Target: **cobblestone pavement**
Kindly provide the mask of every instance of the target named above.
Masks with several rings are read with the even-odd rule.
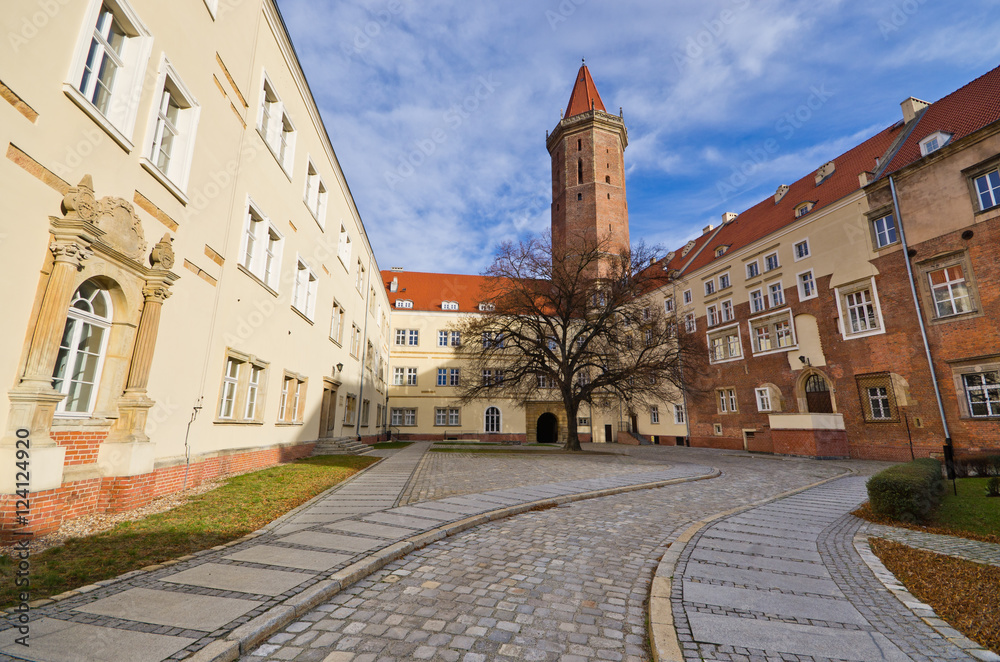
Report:
[[[866,523],[862,528],[862,532],[873,537],[883,538],[904,544],[911,547],[960,558],[979,563],[1000,566],[1000,544],[979,541],[895,527]]]
[[[968,654],[943,637],[892,595],[859,557],[854,547],[854,537],[863,521],[847,514],[865,499],[864,478],[850,476],[774,502],[721,519],[702,529],[685,548],[674,572],[672,601],[676,627],[686,660],[719,660],[745,662],[749,660],[969,660]]]
[[[405,504],[516,486],[523,486],[559,482],[597,475],[608,476],[648,471],[657,463],[623,454],[589,455],[576,456],[566,455],[527,455],[533,451],[513,451],[509,454],[463,453],[426,453],[399,501]],[[592,449],[600,451],[602,445],[587,445]]]
[[[591,660],[647,661],[646,604],[652,572],[669,543],[689,523],[738,505],[751,503],[843,472],[839,464],[800,460],[766,461],[718,456],[726,467],[723,477],[574,503],[483,525],[431,545],[387,566],[293,623],[242,660],[294,660],[298,662],[388,662],[425,659],[470,662],[526,660],[576,662]],[[639,452],[662,461],[659,448]],[[689,458],[706,456],[695,452]]]

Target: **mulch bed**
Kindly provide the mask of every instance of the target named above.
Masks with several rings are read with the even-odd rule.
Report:
[[[1000,653],[1000,567],[985,565],[913,548],[888,540],[872,538],[870,542],[871,548],[884,564],[906,587],[914,596],[931,606],[940,617],[972,640],[996,653]]]
[[[1000,544],[1000,535],[990,534],[983,534],[937,525],[926,525],[910,524],[875,514],[871,509],[869,501],[864,504],[851,513],[855,516],[876,524],[909,529],[928,533],[948,535],[986,542]]]

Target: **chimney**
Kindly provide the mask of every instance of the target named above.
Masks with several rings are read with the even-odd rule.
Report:
[[[722,220],[723,224],[727,224],[735,220],[739,215],[738,213],[730,212],[726,212],[722,214]]]
[[[649,260],[649,266],[650,266],[654,265],[657,261],[657,258],[653,257],[650,257]]]
[[[867,171],[863,171],[858,175],[859,185],[862,187],[866,186],[871,180],[872,173]]]
[[[834,161],[830,161],[819,168],[815,174],[815,184],[818,186],[835,171],[836,166]]]
[[[780,185],[776,191],[774,198],[775,204],[779,203],[787,193],[789,189],[789,185]]]
[[[911,97],[909,97],[900,104],[902,110],[904,122],[906,124],[910,123],[920,111],[928,107],[930,103]]]
[[[703,234],[707,234],[713,230],[715,226],[711,224],[710,224],[704,228],[703,229]]]
[[[390,292],[397,292],[398,290],[398,278],[394,276],[390,284]]]

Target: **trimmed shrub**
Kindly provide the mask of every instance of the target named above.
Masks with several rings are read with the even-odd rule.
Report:
[[[940,461],[930,458],[923,458],[904,464],[892,466],[871,477],[866,484],[871,507],[874,513],[904,522],[914,523],[926,520],[940,502],[940,498],[943,491],[943,480]]]

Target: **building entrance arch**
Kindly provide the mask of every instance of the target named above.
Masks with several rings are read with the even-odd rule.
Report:
[[[538,443],[556,443],[558,439],[558,420],[555,414],[547,412],[540,415],[536,424],[536,439]]]
[[[818,372],[814,372],[806,377],[803,386],[806,409],[807,413],[834,413],[834,407],[830,384],[824,375]]]

